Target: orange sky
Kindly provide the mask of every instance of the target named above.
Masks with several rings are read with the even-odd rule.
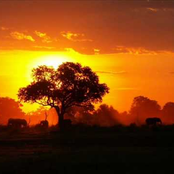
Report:
[[[90,67],[100,75],[101,82],[107,83],[110,88],[110,93],[104,98],[104,102],[112,105],[120,111],[128,110],[134,97],[139,95],[143,95],[158,101],[162,105],[169,101],[174,101],[174,41],[173,23],[174,7],[174,2],[150,1],[144,0],[140,2],[134,1],[102,1],[74,1],[70,2],[52,1],[27,1],[0,1],[0,84],[0,96],[7,96],[15,98],[19,88],[27,85],[31,79],[30,74],[32,68],[42,64],[57,66],[61,63],[67,61],[79,62]],[[29,111],[29,107],[25,107],[25,111]]]
[[[40,65],[44,64],[56,66],[62,62],[66,61],[70,61],[79,62],[83,64],[91,67],[100,77],[101,82],[107,83],[110,88],[110,93],[104,98],[104,102],[113,106],[120,111],[128,110],[131,104],[134,97],[139,95],[143,95],[156,100],[163,106],[167,101],[174,101],[174,93],[172,89],[174,88],[174,77],[173,73],[174,65],[174,54],[170,53],[163,53],[155,55],[127,54],[94,55],[83,55],[71,50],[64,52],[54,52],[32,51],[1,51],[1,61],[0,68],[1,70],[0,75],[1,87],[0,96],[9,96],[16,99],[16,95],[19,88],[27,85],[31,80],[31,69]],[[27,111],[30,109],[26,108],[24,109]]]

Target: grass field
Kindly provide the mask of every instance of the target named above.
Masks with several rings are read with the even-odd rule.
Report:
[[[90,127],[92,128],[75,127],[65,132],[54,132],[50,130],[43,132],[35,132],[30,130],[16,131],[1,131],[0,136],[0,173],[4,174],[5,173],[58,173],[58,172],[65,173],[109,173],[141,173],[139,174],[148,173],[171,173],[173,169],[174,157],[174,126],[167,126],[165,127],[150,128],[144,127],[140,128],[124,127],[104,128]]]

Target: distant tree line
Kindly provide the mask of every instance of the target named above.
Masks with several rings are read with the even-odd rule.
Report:
[[[134,98],[133,102],[129,111],[127,112],[119,112],[113,107],[106,104],[101,104],[98,108],[90,107],[85,107],[87,108],[75,106],[68,109],[65,115],[65,119],[71,119],[73,124],[78,124],[95,125],[104,126],[104,127],[117,125],[121,124],[125,125],[129,125],[133,123],[137,125],[141,125],[145,123],[146,118],[150,118],[155,117],[160,118],[164,124],[174,124],[174,102],[167,102],[162,108],[157,101],[148,98],[143,96],[139,96]],[[39,110],[28,113],[24,113],[22,110],[22,105],[17,101],[11,98],[7,97],[0,97],[0,124],[7,124],[10,118],[16,118],[27,119],[27,123],[31,118],[31,125],[36,124],[45,119],[45,112],[48,112],[48,109],[43,107],[37,108]],[[51,120],[48,115],[48,120],[51,125]],[[53,122],[55,123],[58,121],[56,120]]]
[[[143,96],[139,96],[134,98],[133,102],[129,111],[128,112],[126,111],[121,113],[119,112],[111,106],[109,106],[105,104],[100,105],[99,108],[93,111],[84,109],[85,108],[72,108],[67,114],[68,116],[73,118],[75,122],[79,122],[90,125],[111,126],[121,124],[125,125],[129,125],[133,123],[139,126],[145,124],[146,124],[146,119],[149,118],[160,118],[164,124],[174,124],[174,102],[168,102],[162,107],[159,105],[157,101],[149,99],[149,98]]]
[[[39,117],[44,114],[45,117],[45,109],[41,109],[35,112],[28,114],[26,114],[22,111],[20,102],[33,103],[37,103],[44,107],[47,106],[56,111],[57,121],[59,128],[64,127],[64,125],[72,120],[73,124],[81,123],[89,125],[112,126],[119,124],[129,124],[133,123],[137,125],[145,124],[145,120],[148,118],[157,118],[158,121],[161,117],[163,123],[170,124],[174,124],[174,102],[167,102],[163,108],[159,105],[157,101],[149,99],[149,98],[142,96],[135,97],[131,106],[130,110],[127,112],[120,113],[111,106],[104,104],[95,109],[94,104],[101,103],[103,98],[109,91],[109,87],[104,83],[100,83],[99,78],[96,73],[92,71],[90,67],[86,66],[83,67],[81,64],[77,63],[70,62],[66,62],[61,65],[56,69],[43,65],[33,69],[32,74],[33,81],[27,86],[19,89],[18,94],[19,102],[9,98],[0,98],[0,123],[7,123],[9,118],[21,118],[33,116]],[[44,118],[44,120],[38,120],[42,123],[46,123]],[[71,119],[69,121],[64,118]]]

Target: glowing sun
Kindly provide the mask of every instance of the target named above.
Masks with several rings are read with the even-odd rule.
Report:
[[[51,66],[55,68],[56,70],[58,67],[58,66],[65,62],[71,61],[69,60],[70,59],[64,56],[49,55],[45,55],[47,56],[43,56],[39,58],[35,65],[37,66],[42,65]]]

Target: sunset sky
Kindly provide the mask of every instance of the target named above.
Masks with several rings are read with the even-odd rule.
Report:
[[[31,72],[32,68],[44,64],[56,67],[62,63],[68,61],[79,62],[83,65],[90,66],[100,77],[100,81],[106,83],[110,88],[110,93],[104,98],[104,102],[115,107],[119,111],[129,110],[134,97],[142,95],[158,101],[162,106],[169,101],[174,101],[174,1],[147,0],[133,1],[116,0],[78,1],[71,0],[67,1],[49,0],[51,1],[39,0],[10,0],[6,1],[0,0],[0,97],[8,96],[17,99],[17,93],[19,88],[28,85],[31,80]],[[29,107],[25,107],[25,111],[30,111]]]

